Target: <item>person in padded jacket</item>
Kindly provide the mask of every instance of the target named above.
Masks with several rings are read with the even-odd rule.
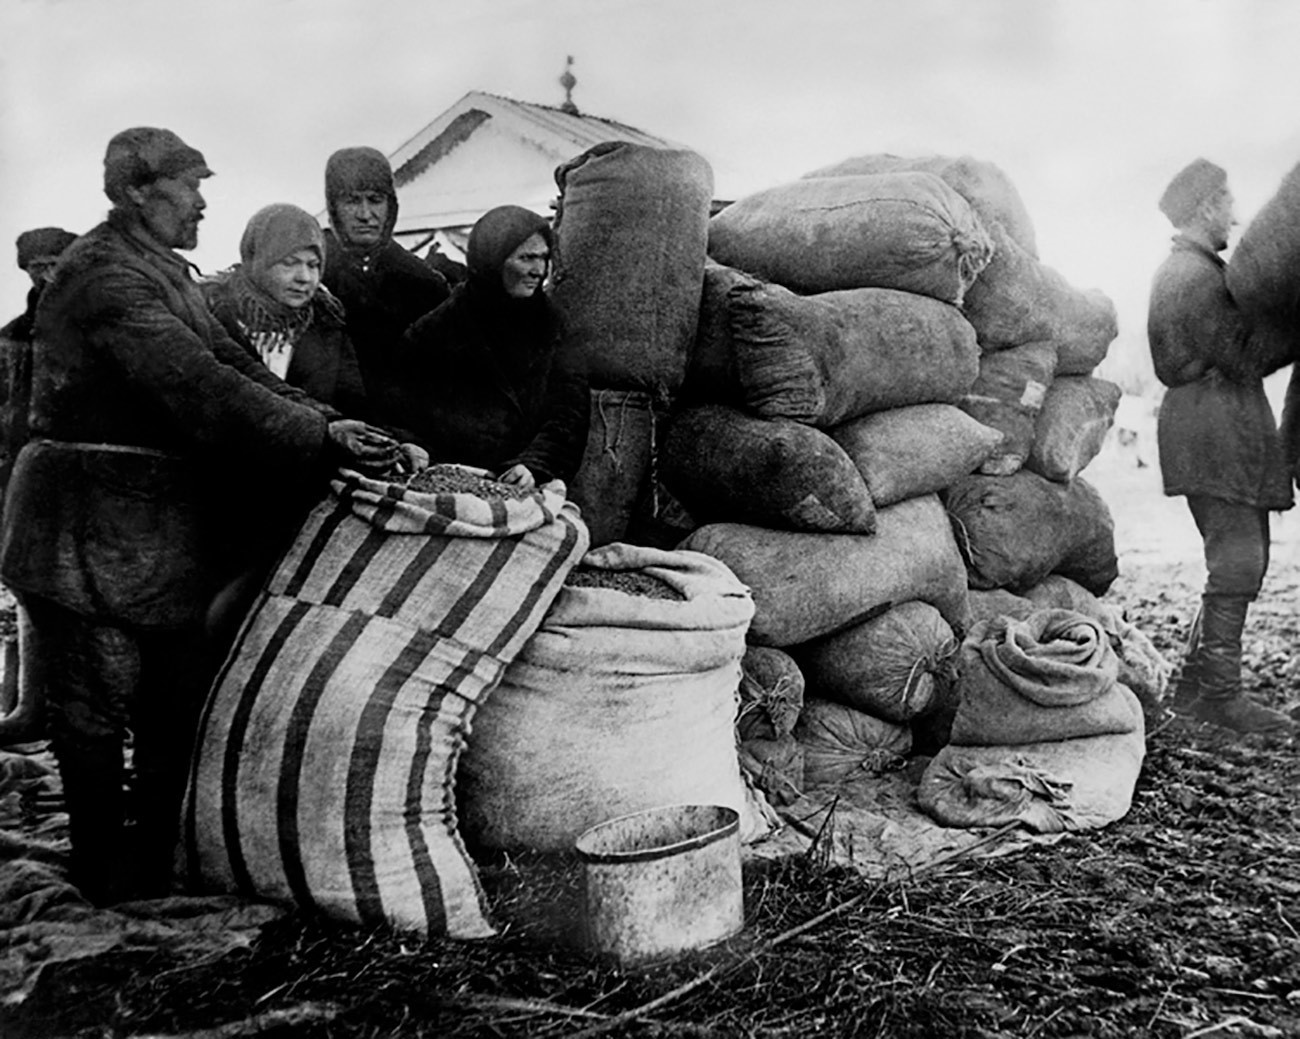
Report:
[[[1176,229],[1172,251],[1154,276],[1149,305],[1148,338],[1156,375],[1167,388],[1158,415],[1157,438],[1165,495],[1185,497],[1204,544],[1207,580],[1175,691],[1174,710],[1241,732],[1293,732],[1292,720],[1243,696],[1241,676],[1242,636],[1249,606],[1259,593],[1269,562],[1269,512],[1292,506],[1291,480],[1258,364],[1250,347],[1252,329],[1227,290],[1223,257],[1233,220],[1233,200],[1223,168],[1199,158],[1174,176],[1158,205]]]
[[[113,205],[106,219],[63,252],[37,308],[30,434],[15,464],[0,528],[0,578],[21,597],[49,662],[45,682],[47,724],[69,814],[72,879],[98,905],[166,893],[197,716],[225,648],[213,643],[207,624],[208,609],[222,588],[265,547],[268,514],[328,491],[328,479],[338,465],[387,467],[398,461],[399,445],[358,421],[343,419],[277,378],[228,336],[208,309],[181,251],[196,247],[204,206],[200,182],[211,174],[203,155],[169,130],[137,126],[111,138],[104,159],[104,189]],[[127,734],[132,739],[132,801],[124,794]]]
[[[558,316],[544,289],[554,236],[546,219],[523,207],[508,205],[489,210],[473,226],[467,245],[467,280],[455,288],[447,302],[415,323],[405,334],[400,363],[413,375],[406,394],[403,423],[429,451],[432,461],[474,465],[527,488],[554,479],[571,482],[581,462],[588,433],[589,393],[585,369],[565,350]]]

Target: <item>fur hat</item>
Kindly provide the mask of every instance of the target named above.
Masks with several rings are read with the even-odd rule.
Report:
[[[1174,177],[1163,193],[1157,205],[1175,227],[1181,227],[1193,217],[1202,203],[1226,189],[1227,179],[1226,171],[1217,165],[1199,157],[1183,169]]]
[[[58,257],[78,236],[73,233],[57,227],[43,227],[22,232],[16,239],[17,257],[17,266],[25,271],[33,260],[46,257]]]
[[[397,220],[397,198],[394,177],[390,163],[383,153],[372,147],[358,146],[336,150],[327,161],[325,175],[325,194],[331,225],[337,230],[339,223],[336,208],[338,198],[343,194],[360,191],[373,191],[384,195],[389,200],[388,217],[384,231],[384,239],[390,237]]]
[[[141,187],[157,180],[189,173],[200,178],[212,175],[201,152],[189,146],[170,130],[150,127],[137,127],[119,132],[109,141],[104,160],[104,191],[111,201],[118,205],[126,201],[126,189],[133,187]]]

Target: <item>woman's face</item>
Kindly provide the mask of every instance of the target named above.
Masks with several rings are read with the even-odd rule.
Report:
[[[507,295],[517,298],[528,298],[538,290],[546,276],[550,253],[545,240],[540,233],[535,233],[518,246],[503,263],[502,282]]]
[[[321,275],[321,259],[317,249],[306,247],[284,257],[264,270],[260,280],[262,288],[276,301],[291,308],[299,308],[310,302],[317,290]]]

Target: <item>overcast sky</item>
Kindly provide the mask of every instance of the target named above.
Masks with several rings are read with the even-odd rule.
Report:
[[[471,89],[557,105],[566,54],[575,58],[575,102],[586,112],[619,120],[695,148],[713,164],[717,197],[738,197],[848,156],[873,153],[970,155],[999,164],[1018,187],[1037,226],[1041,258],[1081,287],[1101,287],[1120,307],[1121,335],[1110,360],[1141,351],[1149,277],[1167,251],[1170,231],[1154,204],[1169,176],[1199,154],[1226,166],[1245,222],[1300,159],[1300,4],[1282,0],[510,0],[0,0],[0,240],[9,251],[0,273],[5,319],[21,310],[27,281],[13,265],[12,241],[24,229],[53,223],[82,232],[103,218],[102,157],[109,136],[130,125],[166,125],[204,152],[217,175],[207,183],[208,212],[192,259],[206,271],[231,264],[247,216],[272,200],[321,209],[324,160],[338,147],[367,143],[389,153]]]

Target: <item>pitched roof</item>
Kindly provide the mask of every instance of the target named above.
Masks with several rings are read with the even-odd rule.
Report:
[[[426,169],[467,139],[479,126],[494,118],[510,123],[518,136],[558,162],[562,162],[598,143],[615,140],[657,147],[683,147],[677,143],[616,121],[544,105],[520,101],[481,91],[472,90],[389,155],[398,188],[416,179]]]

